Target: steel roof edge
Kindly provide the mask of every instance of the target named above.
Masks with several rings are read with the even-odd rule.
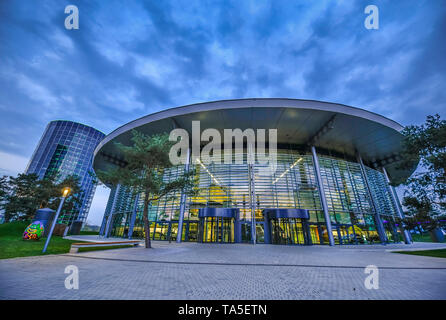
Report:
[[[284,98],[245,98],[243,99],[235,99],[221,100],[191,104],[167,109],[144,116],[129,122],[119,127],[106,136],[97,146],[94,152],[94,158],[100,149],[107,143],[123,133],[148,123],[168,118],[192,113],[226,109],[232,109],[272,107],[284,108],[311,109],[319,111],[323,111],[340,113],[365,119],[388,127],[400,132],[404,127],[395,121],[373,112],[363,109],[342,104],[315,100]]]

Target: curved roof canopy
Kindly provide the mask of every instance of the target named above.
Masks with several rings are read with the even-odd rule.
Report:
[[[409,177],[416,167],[416,162],[411,170],[398,170],[395,165],[399,158],[403,135],[399,132],[404,128],[394,121],[377,114],[361,109],[340,104],[308,100],[269,98],[243,99],[218,101],[195,104],[169,109],[148,115],[130,122],[118,128],[105,137],[99,144],[94,153],[94,169],[106,170],[111,163],[119,164],[122,158],[113,142],[120,142],[128,146],[131,142],[131,132],[134,128],[146,134],[152,134],[170,131],[175,128],[182,128],[188,131],[190,136],[192,131],[192,121],[199,120],[201,132],[207,128],[215,128],[223,134],[223,129],[277,129],[277,143],[303,145],[312,144],[317,147],[353,156],[358,152],[366,164],[376,167],[385,167],[393,181],[397,182]]]

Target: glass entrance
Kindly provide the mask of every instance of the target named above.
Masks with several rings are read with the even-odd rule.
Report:
[[[305,239],[307,238],[302,223],[301,219],[297,218],[275,218],[270,220],[271,222],[271,240],[272,244],[295,244],[300,245],[307,244]]]
[[[168,234],[169,226],[169,222],[157,222],[155,225],[155,227],[152,234],[152,239],[155,240],[168,240]]]
[[[262,223],[256,223],[256,242],[259,243],[263,243],[265,242],[264,237],[264,224]]]
[[[199,240],[202,242],[209,242],[230,243],[234,242],[234,218],[216,217],[205,217],[200,219],[199,232]]]
[[[341,244],[357,244],[356,233],[355,235],[355,230],[352,225],[339,225],[338,230],[338,232],[340,236],[340,240]]]
[[[186,232],[185,241],[195,242],[198,241],[198,235],[199,223],[197,222],[188,222],[186,228]]]
[[[310,235],[312,243],[313,244],[323,244],[323,240],[322,231],[318,226],[317,224],[309,224]]]
[[[251,229],[251,222],[246,222],[241,224],[241,240],[242,242],[251,243],[252,236]],[[262,222],[257,222],[256,225],[256,243],[263,243],[265,242],[264,237],[264,223]]]
[[[178,222],[176,221],[172,221],[170,227],[170,231],[167,236],[169,241],[175,241],[177,240],[178,232]]]
[[[251,224],[249,223],[242,223],[241,226],[241,241],[247,243],[251,242],[252,235],[251,230]]]

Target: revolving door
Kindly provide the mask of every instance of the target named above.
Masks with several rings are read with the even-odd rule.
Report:
[[[307,244],[306,241],[307,237],[306,230],[304,227],[305,222],[298,218],[274,218],[270,220],[271,224],[271,244],[296,244],[300,245]]]
[[[201,208],[199,211],[199,219],[198,242],[228,243],[239,242],[240,226],[238,218],[238,209],[226,208]]]
[[[265,219],[265,243],[292,245],[308,245],[312,244],[309,226],[307,221],[309,217],[308,210],[300,209],[264,209],[263,211]]]

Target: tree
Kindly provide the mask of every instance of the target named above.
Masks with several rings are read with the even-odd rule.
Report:
[[[16,177],[11,176],[7,180],[4,176],[0,181],[0,193],[3,193],[4,188],[5,194],[3,198],[4,202],[3,206],[5,210],[5,222],[12,220],[30,220],[38,208],[48,207],[52,209],[57,209],[61,195],[61,191],[64,187],[68,187],[72,190],[69,198],[67,198],[64,204],[64,212],[72,212],[78,209],[81,202],[82,191],[80,186],[79,177],[70,175],[61,180],[59,174],[55,173],[40,180],[36,174],[20,174]]]
[[[6,198],[9,193],[8,176],[4,175],[5,176],[0,177],[0,210],[3,210],[5,207],[6,202]],[[2,223],[3,222],[5,217],[3,215],[3,218],[0,217],[0,223]]]
[[[35,212],[36,209],[39,208],[40,202],[38,195],[38,176],[35,174],[18,174],[17,178],[10,176],[8,182],[9,194],[5,198],[6,203],[5,206],[5,222],[12,220],[29,220]]]
[[[134,143],[130,146],[125,146],[119,143],[115,143],[116,148],[121,152],[125,165],[121,166],[110,165],[110,170],[98,170],[97,174],[100,180],[107,184],[115,185],[120,184],[129,188],[135,194],[141,194],[143,197],[143,216],[146,248],[151,248],[150,233],[148,211],[151,203],[159,200],[164,197],[172,197],[175,192],[182,191],[190,195],[194,194],[193,188],[194,182],[192,178],[194,172],[191,170],[184,172],[173,178],[165,176],[168,169],[174,167],[169,159],[169,151],[174,143],[170,141],[168,134],[160,134],[148,136],[133,129],[131,142]]]
[[[8,177],[5,175],[1,177],[0,178],[0,205],[5,201],[6,197],[9,193]]]
[[[438,227],[441,220],[445,218],[446,204],[446,121],[439,118],[441,117],[437,114],[433,116],[427,116],[426,123],[418,126],[414,125],[405,127],[402,132],[404,136],[403,145],[404,150],[403,155],[403,160],[399,166],[400,168],[407,169],[420,160],[420,170],[407,180],[404,184],[407,188],[403,200],[403,204],[408,210],[407,218],[403,220],[406,225],[421,224],[423,228],[430,231]]]
[[[51,206],[51,203],[54,197],[61,193],[58,188],[57,183],[58,172],[54,172],[54,173],[50,175],[46,175],[43,179],[37,181],[36,186],[36,196],[38,199],[40,208],[49,207]]]
[[[61,190],[66,187],[70,187],[70,195],[66,198],[62,208],[61,213],[60,219],[62,219],[65,215],[69,216],[77,213],[81,209],[80,207],[82,203],[83,192],[81,188],[80,179],[77,175],[68,175],[62,180],[54,185],[54,192],[49,200],[49,207],[56,210],[59,204],[61,195]]]

